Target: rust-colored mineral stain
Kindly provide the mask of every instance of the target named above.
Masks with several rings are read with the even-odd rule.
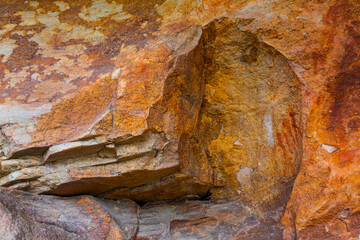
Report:
[[[163,239],[187,237],[217,239],[279,239],[281,231],[278,222],[286,206],[286,211],[282,219],[285,239],[351,239],[359,235],[360,187],[359,173],[360,81],[360,6],[358,1],[344,0],[315,1],[299,0],[294,1],[168,0],[78,0],[39,1],[8,0],[0,4],[0,111],[0,164],[6,166],[10,156],[38,161],[49,146],[74,141],[82,141],[102,136],[113,152],[109,160],[105,154],[67,158],[37,166],[18,166],[10,173],[0,171],[0,184],[36,193],[71,194],[88,193],[116,198],[130,197],[142,201],[194,198],[207,198],[211,195],[212,200],[235,201],[220,210],[208,206],[195,209],[181,202],[165,211],[181,211],[183,205],[190,207],[180,213],[190,217],[166,223],[145,214],[155,224],[139,226],[136,235],[127,238],[152,239],[167,235]],[[125,239],[121,226],[90,198],[85,197],[77,203],[99,228],[88,239]],[[127,165],[120,169],[114,152],[123,144],[134,144],[137,150],[149,130],[166,137],[166,146],[153,145],[149,154],[140,161],[137,154],[125,160]],[[79,232],[66,231],[61,233],[54,231],[53,240],[56,236],[79,237]],[[4,191],[0,189],[0,204],[11,202]],[[19,224],[23,229],[11,228],[23,235],[28,224]],[[255,219],[262,224],[262,230],[252,225]],[[160,226],[164,231],[160,233],[151,227]],[[221,231],[231,225],[225,237]],[[33,199],[32,195],[12,194]],[[233,210],[230,215],[224,213],[227,209]]]

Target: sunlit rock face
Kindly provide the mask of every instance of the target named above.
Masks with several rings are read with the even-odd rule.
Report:
[[[301,161],[302,152],[301,95],[301,84],[296,75],[288,64],[285,57],[270,46],[261,42],[252,34],[239,29],[240,20],[229,21],[225,18],[208,25],[205,31],[206,37],[206,56],[205,89],[203,107],[200,114],[199,133],[209,160],[216,174],[215,185],[212,191],[214,198],[227,198],[240,197],[241,201],[250,202],[255,205],[278,206],[278,201],[285,203]]]
[[[213,0],[191,1],[157,0],[25,1],[2,1],[0,10],[0,186],[26,191],[35,194],[70,196],[86,194],[108,199],[130,199],[147,206],[139,206],[132,202],[124,207],[138,210],[135,230],[129,234],[118,222],[100,226],[105,232],[85,235],[78,229],[79,236],[97,239],[204,239],[328,239],[332,237],[347,239],[357,236],[360,205],[359,161],[360,67],[359,57],[360,7],[358,1],[344,0],[313,1]],[[0,232],[10,232],[9,238],[27,232],[30,228],[17,228],[24,221],[20,217],[16,226],[10,223],[19,215],[8,201],[20,202],[15,195],[38,203],[23,211],[39,211],[39,221],[47,215],[47,207],[40,201],[69,204],[75,209],[82,208],[72,202],[84,198],[79,197],[63,202],[60,198],[42,197],[1,188],[0,209],[7,223]],[[204,200],[204,202],[163,204],[155,207],[150,204],[159,201],[186,200]],[[58,236],[75,237],[66,231]],[[242,213],[231,218],[230,211]],[[67,227],[54,220],[56,226]],[[99,208],[94,202],[89,208]],[[199,229],[191,228],[194,223]]]

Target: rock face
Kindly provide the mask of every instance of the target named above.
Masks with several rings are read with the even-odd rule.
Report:
[[[138,206],[133,202],[129,200],[123,200],[120,202],[96,199],[90,196],[76,197],[68,199],[50,196],[38,196],[18,191],[1,188],[0,191],[0,220],[1,218],[0,232],[3,239],[110,239],[134,239],[138,226]]]
[[[89,196],[66,198],[51,196],[39,196],[14,190],[0,188],[0,208],[1,218],[0,232],[3,239],[115,239],[228,239],[253,239],[257,237],[263,239],[277,239],[281,237],[281,227],[278,221],[279,216],[265,216],[261,218],[254,212],[241,203],[232,201],[225,203],[208,203],[201,201],[184,202],[171,204],[147,205],[140,208],[137,204],[129,200],[114,201],[97,199]]]
[[[204,32],[207,52],[205,79],[206,85],[203,104],[200,114],[199,131],[199,140],[204,146],[204,150],[215,173],[215,183],[212,193],[213,198],[231,198],[239,196],[243,201],[258,205],[267,205],[276,206],[278,201],[282,202],[286,200],[299,167],[301,160],[302,140],[302,127],[300,113],[302,108],[301,95],[301,84],[284,57],[270,46],[259,41],[253,34],[241,31],[237,29],[241,21],[232,21],[225,19],[221,19],[210,24]]]
[[[31,1],[13,0],[0,3],[0,186],[7,187],[0,190],[1,233],[11,239],[289,239],[348,239],[359,235],[360,189],[359,149],[360,107],[360,4],[357,0],[297,1],[229,0],[151,0]],[[39,196],[34,194],[59,195],[55,196]]]

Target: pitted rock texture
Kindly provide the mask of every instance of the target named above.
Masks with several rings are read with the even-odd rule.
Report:
[[[0,2],[0,186],[24,190],[32,193],[69,196],[85,194],[112,199],[132,199],[140,203],[172,200],[199,199],[240,204],[252,211],[261,219],[276,214],[276,225],[282,217],[283,239],[346,239],[357,236],[356,220],[360,209],[359,165],[360,64],[359,60],[360,4],[357,0],[294,1],[232,0],[149,0],[33,1],[13,0]],[[211,213],[204,221],[198,220],[203,231],[198,234],[189,221],[176,221],[166,237],[193,236],[216,239],[224,236],[220,230],[213,231],[213,219],[227,224],[233,220],[220,220]],[[251,233],[240,236],[226,229],[234,239],[251,239]],[[144,238],[153,236],[149,233],[140,232]],[[280,228],[272,239],[280,238]]]

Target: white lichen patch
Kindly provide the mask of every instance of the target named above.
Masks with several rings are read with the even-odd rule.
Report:
[[[18,45],[16,44],[16,40],[6,38],[0,41],[0,55],[4,55],[2,62],[6,62],[9,57],[13,52],[13,51]]]
[[[271,113],[265,115],[263,121],[265,128],[265,129],[267,133],[267,138],[268,144],[272,147],[274,147],[275,142],[274,137],[273,121],[272,110]]]
[[[27,144],[31,142],[31,137],[29,133],[29,132],[26,127],[21,127],[14,129],[12,133],[12,139],[15,143],[20,145]]]
[[[251,172],[253,170],[249,167],[241,167],[236,173],[237,179],[240,185],[242,185],[249,186],[251,183]]]
[[[121,69],[120,68],[116,68],[118,69],[115,69],[111,76],[112,79],[115,79],[119,77]]]
[[[50,47],[48,43],[51,35],[57,34],[60,39],[64,42],[71,40],[82,40],[90,42],[96,44],[104,40],[105,36],[99,31],[92,28],[87,28],[83,26],[75,24],[76,25],[72,25],[65,23],[60,22],[59,17],[59,12],[49,12],[42,14],[35,15],[35,12],[27,12],[25,15],[26,16],[21,24],[26,25],[32,25],[37,23],[41,23],[45,25],[45,28],[38,34],[29,39],[38,43],[40,47],[44,49]],[[22,13],[22,18],[24,15]]]
[[[37,73],[33,73],[30,78],[32,82],[33,81],[40,81],[39,74]]]
[[[2,129],[3,133],[7,136],[11,136],[12,141],[13,145],[6,148],[4,150],[5,155],[9,156],[14,149],[13,148],[14,146],[19,145],[29,144],[31,141],[31,135],[35,130],[36,122],[35,117],[42,115],[42,114],[50,112],[52,108],[52,104],[46,104],[38,106],[31,106],[23,104],[10,106],[4,105],[0,105],[0,124],[11,123],[8,127]]]
[[[74,26],[68,26],[67,29],[71,29],[68,36],[69,39],[82,39],[85,37],[87,37],[83,40],[93,43],[98,43],[106,39],[105,38],[105,37],[100,31],[88,28],[83,27],[83,26],[76,25]]]
[[[45,27],[41,32],[32,36],[29,40],[38,43],[38,54],[45,58],[52,58],[57,60],[55,64],[50,67],[45,68],[45,70],[39,71],[35,78],[29,74],[26,76],[34,82],[38,82],[37,85],[28,100],[31,101],[35,101],[39,99],[44,99],[47,97],[51,97],[58,92],[64,93],[69,90],[75,87],[73,84],[69,84],[72,80],[76,79],[80,76],[83,78],[90,77],[93,71],[90,67],[92,62],[84,52],[88,48],[82,44],[70,45],[63,48],[55,48],[53,35],[58,42],[65,42],[71,40],[80,40],[84,42],[88,42],[94,45],[104,41],[106,37],[99,31],[92,28],[88,28],[76,24],[72,25],[60,22],[59,17],[59,13],[54,11],[36,15],[34,22],[42,23]],[[55,73],[61,74],[65,78],[59,83],[54,84],[50,89],[48,86],[49,76]],[[13,76],[14,74],[9,73],[4,75],[10,84],[14,82],[10,87],[14,87],[16,83],[10,79],[24,79],[24,76]],[[9,47],[4,48],[6,59],[12,53],[10,46]],[[31,67],[36,71],[39,70],[36,65]],[[2,48],[10,44],[1,44]],[[16,74],[20,74],[25,75],[21,71]],[[73,56],[78,56],[74,60]]]
[[[59,17],[58,19],[59,13],[57,12],[46,12],[48,13],[37,16],[36,20],[43,24],[50,27],[55,26],[60,24]]]
[[[239,141],[241,140],[236,139],[234,143],[232,144],[235,146],[243,146],[243,144]]]
[[[329,153],[333,153],[339,150],[340,149],[336,146],[324,144],[322,144],[321,147],[327,151]]]
[[[72,45],[66,46],[64,50],[63,49],[64,55],[71,55],[76,56],[82,54],[83,54],[86,49],[86,46],[85,46],[81,44],[75,44],[77,45]]]
[[[18,25],[23,26],[29,26],[37,24],[36,13],[35,11],[20,11],[15,14],[15,16],[21,16],[22,20],[22,22]]]
[[[112,16],[111,18],[112,20],[120,22],[121,21],[131,18],[131,15],[125,12],[122,12],[118,13]]]
[[[6,34],[7,33],[13,29],[16,25],[17,24],[8,24],[4,26],[3,26],[1,30],[0,31],[0,35]]]
[[[126,87],[127,83],[125,80],[120,80],[118,84],[117,91],[117,95],[118,97],[122,96]]]
[[[116,4],[115,2],[109,3],[105,0],[97,0],[99,1],[94,1],[92,5],[89,7],[83,7],[80,13],[79,12],[79,17],[87,21],[97,21],[105,17],[110,17],[114,20],[117,21],[121,21],[127,19],[131,17],[131,15],[123,11],[123,5],[121,4]]]
[[[31,7],[38,7],[39,6],[39,2],[35,1],[30,1],[29,4]]]
[[[70,7],[68,3],[60,1],[55,1],[54,4],[58,7],[60,11],[65,11],[69,9],[70,9]]]
[[[38,106],[38,107],[26,105],[18,105],[14,106],[0,105],[0,125],[3,124],[9,123],[26,122],[28,118],[29,119],[42,114],[47,113],[51,110],[52,106],[51,104],[43,104],[45,105]]]
[[[29,72],[29,67],[24,67],[18,72],[10,72],[10,71],[6,69],[4,70],[5,78],[4,77],[3,81],[9,84],[6,87],[6,89],[15,87],[16,85],[17,84],[21,82],[26,81],[29,79],[29,75],[28,70]]]
[[[65,79],[64,78],[63,82],[68,83],[72,80],[80,76],[83,77],[90,77],[94,70],[90,69],[91,63],[89,60],[88,56],[84,54],[79,56],[77,62],[73,59],[68,58],[65,56],[61,55],[61,53],[58,53],[58,59],[59,59],[57,63],[53,65],[53,67],[44,70],[44,74],[49,75],[54,71],[64,74],[65,74],[69,77]]]

